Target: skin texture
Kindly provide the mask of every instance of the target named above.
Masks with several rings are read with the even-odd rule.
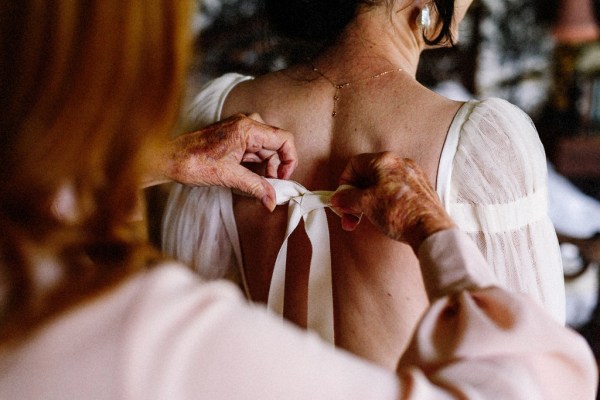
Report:
[[[275,178],[288,179],[296,167],[298,162],[293,136],[288,132],[265,124],[258,114],[245,115],[237,114],[199,130],[179,136],[163,147],[156,158],[159,162],[154,164],[155,170],[145,179],[145,187],[162,182],[173,181],[194,186],[205,186],[212,185],[223,186],[239,190],[256,198],[271,212],[275,206],[275,191],[267,181],[239,163],[253,163],[261,165],[265,176]]]
[[[413,159],[423,170],[430,184],[435,185],[439,156],[449,126],[460,104],[447,101],[421,87],[405,72],[390,74],[344,91],[338,103],[337,116],[332,119],[333,91],[330,83],[309,74],[305,79],[290,77],[286,72],[312,74],[312,68],[299,68],[259,78],[233,89],[225,104],[224,114],[256,110],[271,124],[293,132],[300,162],[292,178],[311,190],[335,190],[350,158],[357,154],[391,150],[400,157]],[[337,216],[328,211],[332,259],[336,345],[393,370],[416,324],[428,304],[418,263],[411,247],[386,237],[376,226],[366,219],[352,232],[344,231]],[[285,232],[287,207],[277,207],[271,216],[252,199],[234,196],[234,211],[241,243],[245,270],[252,299],[259,302],[266,302],[272,269]],[[288,249],[284,315],[300,326],[305,326],[308,275],[311,246],[300,227],[290,238]],[[414,118],[415,115],[433,116],[437,118]],[[387,70],[390,66],[382,65],[377,70]],[[373,75],[378,71],[370,71],[367,75]]]
[[[401,158],[389,152],[377,154],[363,154],[352,158],[340,178],[340,183],[356,186],[364,186],[364,189],[352,189],[339,192],[331,199],[331,205],[343,214],[342,225],[345,230],[352,231],[358,226],[359,221],[354,214],[362,213],[389,238],[409,244],[416,254],[421,243],[429,236],[441,230],[452,228],[454,224],[442,206],[437,195],[429,183],[427,177],[414,161]]]
[[[415,22],[419,11],[416,2],[396,1],[392,10],[383,5],[366,8],[360,12],[335,44],[318,55],[310,63],[297,65],[241,83],[230,92],[224,103],[222,117],[243,113],[258,112],[268,124],[293,132],[300,163],[291,178],[311,190],[335,190],[350,159],[358,154],[390,151],[402,158],[409,158],[419,165],[431,186],[435,187],[440,154],[450,125],[462,104],[442,97],[422,86],[414,79],[420,54],[427,47]],[[411,245],[397,242],[380,232],[381,218],[365,219],[351,232],[353,216],[345,216],[344,227],[333,212],[327,211],[331,246],[335,331],[335,345],[394,371],[422,312],[429,306],[419,265]],[[270,214],[253,199],[234,196],[234,212],[241,244],[245,275],[252,300],[266,303],[273,265],[284,237],[287,220],[287,207],[278,207]],[[306,304],[311,246],[301,227],[289,239],[286,276],[284,316],[299,326],[306,326]],[[332,117],[335,91],[330,82],[314,71],[313,64],[333,82],[359,82],[339,91],[340,98],[335,104],[337,115]],[[376,79],[363,79],[402,67],[400,72],[389,73]],[[364,189],[365,183],[354,185]]]

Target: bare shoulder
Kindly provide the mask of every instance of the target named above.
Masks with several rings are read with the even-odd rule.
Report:
[[[254,112],[253,101],[255,97],[250,94],[255,91],[254,87],[256,86],[255,79],[244,81],[238,84],[228,93],[223,105],[222,116],[223,118],[238,113],[250,114]]]
[[[431,110],[437,110],[447,117],[452,119],[458,111],[465,103],[464,101],[459,101],[451,99],[440,94],[424,86],[419,85],[422,91],[422,96],[428,100],[426,100]]]
[[[284,105],[289,108],[291,102],[297,98],[302,97],[299,92],[307,89],[306,80],[302,78],[296,67],[283,70],[276,71],[259,76],[253,79],[242,82],[234,87],[226,99],[224,107],[224,113],[231,113],[240,112],[244,113],[259,112],[263,117],[267,114],[274,115]]]

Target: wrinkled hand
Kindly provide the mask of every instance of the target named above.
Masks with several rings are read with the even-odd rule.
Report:
[[[267,181],[240,164],[242,162],[264,163],[267,177],[288,179],[297,165],[297,156],[292,135],[288,132],[265,124],[257,113],[247,116],[238,114],[197,131],[179,136],[171,142],[163,156],[166,168],[163,172],[166,178],[186,185],[199,186],[223,186],[240,190],[258,199],[270,210],[274,210],[276,198],[274,189]]]
[[[342,214],[342,227],[346,230],[354,230],[359,222],[355,215],[362,213],[380,230],[390,238],[409,244],[416,253],[422,241],[435,232],[453,227],[454,223],[443,208],[435,192],[429,183],[424,173],[412,160],[405,159],[388,152],[376,154],[362,154],[351,159],[340,177],[340,184],[349,184],[357,188],[340,191],[331,198],[331,205]]]

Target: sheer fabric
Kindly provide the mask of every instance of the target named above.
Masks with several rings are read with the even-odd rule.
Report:
[[[436,189],[446,209],[457,224],[479,247],[502,286],[514,291],[528,293],[541,304],[562,324],[565,319],[565,299],[562,267],[557,238],[548,214],[546,161],[544,151],[534,126],[528,116],[516,107],[501,99],[466,102],[458,112],[449,130],[440,161]],[[222,188],[195,188],[174,185],[167,203],[163,221],[162,245],[166,253],[193,266],[201,275],[208,278],[229,277],[247,290],[243,274],[240,246],[233,213],[230,190]],[[207,84],[198,94],[188,112],[188,129],[195,129],[219,120],[224,100],[235,85],[252,77],[235,74],[227,74]]]

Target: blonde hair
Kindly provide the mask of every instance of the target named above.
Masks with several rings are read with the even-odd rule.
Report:
[[[19,2],[5,1],[0,4],[0,107],[0,180],[3,186],[0,194],[0,281],[3,285],[0,313],[0,343],[25,336],[51,317],[95,293],[103,290],[150,263],[158,255],[129,228],[129,220],[135,207],[146,151],[166,138],[176,118],[188,56],[190,3],[185,0],[24,0]],[[61,218],[51,208],[64,185],[73,189],[75,219]],[[45,257],[53,258],[56,279],[49,287],[40,287],[35,266]]]

